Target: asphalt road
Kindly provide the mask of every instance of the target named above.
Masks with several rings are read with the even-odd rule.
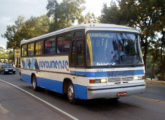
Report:
[[[0,79],[11,83],[18,86],[23,89],[47,102],[72,116],[81,120],[165,120],[165,86],[155,85],[148,85],[145,93],[137,95],[126,97],[120,98],[117,102],[110,100],[101,99],[97,100],[83,101],[79,101],[78,104],[70,104],[63,95],[62,95],[43,89],[39,92],[33,91],[31,85],[25,82],[20,80],[17,74],[15,75],[0,75]],[[38,120],[36,119],[43,120],[67,120],[71,119],[70,117],[35,98],[19,90],[14,87],[0,81],[0,120]]]

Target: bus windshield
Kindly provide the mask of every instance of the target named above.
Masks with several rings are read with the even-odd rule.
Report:
[[[139,44],[139,35],[135,33],[121,32],[102,31],[89,31],[87,34],[86,40],[87,46],[87,65],[90,66],[113,66],[138,65],[142,65],[142,57]]]

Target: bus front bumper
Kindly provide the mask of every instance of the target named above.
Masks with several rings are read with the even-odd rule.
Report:
[[[97,86],[88,87],[88,99],[104,98],[117,98],[123,96],[132,95],[140,93],[143,93],[144,92],[146,87],[145,82],[142,83],[136,84],[119,85],[116,85],[112,86],[112,85],[99,87]]]

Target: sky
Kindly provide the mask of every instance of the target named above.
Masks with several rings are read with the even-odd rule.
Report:
[[[12,25],[17,18],[19,16],[23,16],[27,19],[31,17],[32,16],[39,16],[47,13],[46,7],[47,3],[47,0],[0,0],[0,35],[0,46],[6,48],[6,44],[7,40],[1,36],[1,35],[5,33],[7,24],[8,25]],[[84,13],[90,12],[95,14],[97,16],[101,15],[101,11],[103,7],[103,4],[110,4],[110,1],[112,0],[86,0],[86,3],[84,5],[86,9],[85,8]]]

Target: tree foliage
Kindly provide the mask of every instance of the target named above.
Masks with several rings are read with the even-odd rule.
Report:
[[[3,47],[0,47],[0,58],[7,59],[8,57],[8,55]]]
[[[14,48],[14,49],[18,47],[16,46],[21,46],[16,42],[18,41],[17,38],[16,34],[19,29],[23,23],[24,21],[24,17],[20,16],[19,16],[15,22],[15,24],[13,25],[8,25],[6,31],[2,36],[8,40],[7,43],[7,48]]]
[[[6,31],[3,36],[4,37],[8,40],[7,43],[7,48],[9,48],[16,49],[20,47],[20,41],[24,39],[29,39],[33,37],[34,37],[47,33],[49,30],[49,26],[50,22],[48,16],[44,15],[43,16],[37,17],[31,17],[31,18],[27,20],[26,21],[24,17],[20,16],[17,19],[14,24],[15,25],[11,25],[7,26],[7,27]]]
[[[84,0],[62,0],[62,2],[58,2],[57,0],[48,0],[48,3],[47,8],[48,12],[47,14],[51,19],[52,17],[52,22],[51,26],[54,26],[49,28],[52,29],[49,31],[52,31],[67,27],[71,26],[75,21],[78,21],[78,23],[82,22],[83,16],[82,17],[82,12],[84,9],[85,8],[81,5],[84,3]]]
[[[92,13],[87,13],[87,14],[83,16],[80,22],[81,23],[87,24],[92,23],[99,23],[100,22],[98,18]]]

